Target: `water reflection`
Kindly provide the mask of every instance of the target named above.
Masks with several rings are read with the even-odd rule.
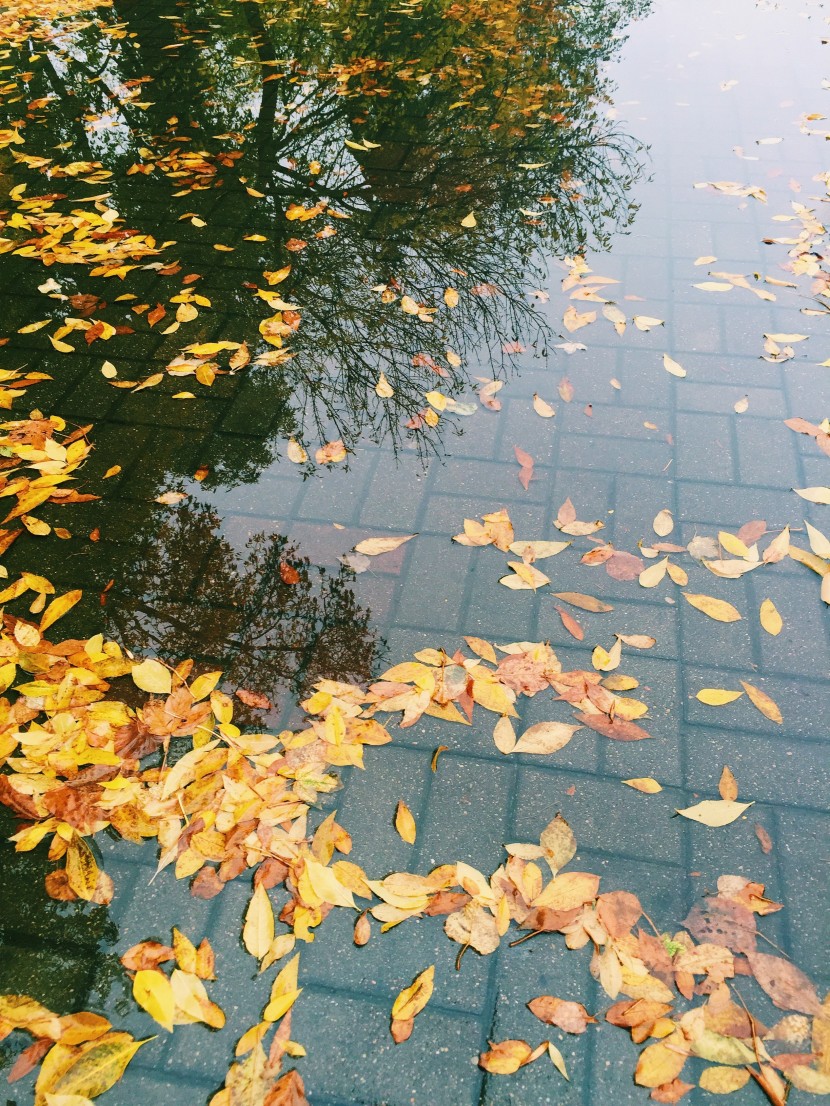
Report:
[[[179,275],[199,277],[191,287],[213,304],[166,338],[123,303],[110,303],[103,317],[136,330],[108,341],[105,356],[170,361],[185,343],[214,339],[244,340],[262,354],[258,330],[266,309],[256,293],[264,272],[292,265],[290,277],[273,290],[299,310],[288,319],[290,361],[245,369],[255,405],[275,411],[261,463],[276,458],[281,437],[403,440],[412,437],[422,449],[436,448],[442,431],[417,417],[431,388],[457,395],[468,379],[463,364],[499,370],[518,345],[541,347],[548,335],[527,294],[543,280],[542,255],[570,255],[629,223],[635,212],[627,193],[643,167],[637,143],[611,123],[606,109],[612,86],[604,68],[619,48],[623,27],[649,5],[638,0],[556,6],[528,3],[404,3],[394,9],[360,0],[335,5],[244,1],[230,4],[117,3],[98,12],[103,30],[91,25],[72,34],[33,63],[26,94],[38,105],[25,129],[25,152],[67,162],[100,162],[111,175],[102,184],[128,225],[175,243],[164,252],[165,271],[130,272],[123,287],[149,305],[180,292]],[[63,291],[112,293],[112,282],[86,281],[76,268],[56,267]],[[71,197],[90,194],[90,187],[62,176],[59,186]],[[395,394],[381,399],[373,390],[383,370]],[[458,307],[445,306],[446,288],[458,290]],[[225,381],[223,390],[232,404],[238,383]],[[471,212],[478,220],[474,230],[460,225]],[[15,282],[22,266],[9,254]],[[256,479],[258,462],[241,479]]]
[[[117,584],[104,610],[109,633],[134,651],[178,658],[195,657],[205,664],[223,669],[227,686],[266,693],[277,706],[282,695],[295,702],[309,694],[315,682],[323,677],[368,682],[384,646],[372,624],[371,611],[360,606],[351,587],[352,572],[343,567],[337,572],[310,564],[297,545],[280,533],[253,532],[239,554],[221,530],[221,519],[207,504],[184,504],[158,527],[137,536],[139,544],[115,547],[109,564]],[[237,721],[262,723],[262,712],[251,714],[241,703],[236,710]]]

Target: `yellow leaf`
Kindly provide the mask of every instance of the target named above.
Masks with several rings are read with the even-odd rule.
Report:
[[[830,540],[820,531],[809,523],[805,521],[805,525],[807,532],[811,549],[818,556],[824,559],[830,559]]]
[[[267,1021],[272,1022],[277,1021],[286,1014],[302,991],[298,986],[298,971],[300,955],[299,953],[292,958],[278,974],[273,983],[269,1002],[263,1013],[263,1018]]]
[[[662,509],[655,517],[652,524],[654,532],[659,536],[664,537],[671,533],[674,527],[674,520],[671,512],[667,509]]]
[[[447,307],[452,308],[456,307],[459,301],[458,291],[451,287],[447,287],[444,291],[443,298]]]
[[[742,685],[752,703],[765,717],[778,724],[783,724],[783,718],[780,709],[773,699],[760,689],[742,680],[740,680]]]
[[[155,659],[149,658],[132,668],[132,677],[134,682],[140,689],[151,693],[165,695],[170,694],[172,686],[172,675],[171,671]]]
[[[65,354],[75,352],[74,347],[66,343],[51,336],[49,336],[50,342],[56,351],[60,352]]]
[[[410,810],[401,799],[398,803],[395,818],[395,826],[398,833],[404,841],[410,844],[414,844],[416,839],[416,825],[415,820]]]
[[[374,538],[365,539],[357,544],[354,548],[356,552],[361,553],[367,556],[376,556],[393,551],[416,536],[415,533],[398,537]]]
[[[472,228],[477,225],[477,221],[474,213],[472,212],[465,217],[461,220],[461,225],[467,228]]]
[[[726,705],[735,701],[742,696],[743,692],[725,689],[703,688],[696,695],[697,699],[707,705],[716,706],[721,706]]]
[[[666,575],[668,564],[668,557],[665,557],[643,570],[639,575],[639,585],[645,588],[652,588],[658,585]]]
[[[533,394],[533,403],[534,409],[539,416],[545,418],[550,418],[555,416],[555,409],[536,393]]]
[[[634,1078],[635,1083],[641,1086],[654,1088],[671,1082],[680,1075],[686,1060],[685,1046],[682,1034],[678,1031],[669,1039],[648,1046],[640,1055],[636,1067]]]
[[[49,1058],[56,1050],[66,1048],[58,1044],[45,1058],[36,1083],[36,1097],[50,1093],[95,1098],[104,1093],[120,1079],[127,1065],[138,1050],[147,1041],[137,1041],[128,1033],[115,1032],[106,1034],[90,1042],[84,1042],[67,1062],[65,1052],[57,1064],[49,1065]]]
[[[308,455],[305,449],[294,439],[290,439],[287,448],[287,454],[288,458],[292,463],[299,464],[305,463],[308,459]]]
[[[814,486],[802,489],[793,489],[800,497],[808,501],[822,505],[830,505],[830,487]]]
[[[133,996],[138,1004],[156,1021],[170,1033],[173,1029],[173,1017],[175,1005],[173,991],[168,977],[158,970],[138,970],[133,981]]]
[[[747,559],[749,556],[749,550],[745,543],[736,536],[724,531],[720,531],[718,535],[719,542],[727,552],[736,557]]]
[[[267,954],[274,939],[274,917],[271,903],[264,885],[260,883],[254,891],[246,913],[242,936],[245,947],[251,955],[260,960]]]
[[[510,753],[514,750],[517,741],[514,729],[510,720],[507,716],[503,716],[496,724],[493,734],[494,742],[498,750],[502,753],[506,755]]]
[[[777,636],[783,627],[783,621],[780,614],[772,601],[767,598],[762,601],[759,614],[761,626],[767,632],[773,636]]]
[[[394,390],[383,372],[381,372],[375,388],[376,394],[381,398],[391,398],[394,394]]]
[[[83,592],[79,589],[75,589],[55,599],[47,606],[40,623],[40,632],[44,633],[46,629],[69,611],[82,598]]]
[[[66,865],[67,881],[71,889],[82,899],[86,901],[91,901],[98,883],[100,872],[91,850],[84,839],[76,833],[69,844],[66,854]]]
[[[753,803],[743,803],[721,799],[719,800],[705,800],[691,807],[675,811],[687,819],[696,821],[713,828],[722,827],[733,822],[743,814]]]
[[[417,976],[411,985],[400,992],[394,1002],[392,1009],[392,1017],[397,1020],[407,1020],[414,1017],[423,1010],[433,993],[434,979],[434,964]]]
[[[712,1094],[729,1094],[744,1087],[751,1079],[749,1068],[725,1067],[710,1067],[702,1072],[699,1081],[700,1088]]]
[[[685,378],[688,372],[677,362],[666,354],[663,354],[663,365],[667,372],[679,378]]]
[[[565,1079],[569,1081],[569,1077],[563,1056],[561,1052],[552,1042],[547,1041],[547,1051],[552,1062],[556,1068]]]
[[[662,787],[656,780],[651,777],[641,777],[621,781],[625,784],[643,793],[654,794],[662,791]]]
[[[730,623],[741,619],[741,614],[735,607],[725,601],[705,595],[683,592],[684,598],[694,607],[713,619],[721,622]]]

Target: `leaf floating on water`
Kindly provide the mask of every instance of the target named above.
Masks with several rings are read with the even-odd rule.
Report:
[[[539,416],[545,418],[550,418],[555,416],[555,411],[553,407],[544,400],[536,393],[533,394],[533,403],[534,409]]]
[[[415,820],[410,810],[403,800],[399,800],[396,811],[395,818],[395,828],[402,839],[409,844],[414,844],[416,839],[416,825]]]
[[[491,1045],[491,1050],[481,1054],[479,1060],[479,1066],[493,1074],[508,1075],[514,1073],[531,1060],[533,1051],[527,1042],[520,1040],[507,1040]]]
[[[170,670],[158,661],[153,659],[148,659],[138,664],[134,665],[131,671],[133,681],[140,689],[154,694],[169,695],[172,687],[172,674]]]
[[[502,753],[506,755],[514,751],[517,740],[513,726],[509,716],[503,715],[496,724],[493,734],[494,742],[498,750]]]
[[[699,1081],[699,1086],[708,1093],[723,1095],[732,1093],[744,1087],[749,1081],[751,1077],[749,1068],[741,1068],[717,1066],[705,1069],[701,1074]]]
[[[662,509],[655,517],[652,524],[654,532],[660,537],[664,537],[671,533],[674,528],[674,520],[671,512],[667,509]]]
[[[62,1064],[53,1065],[51,1069],[44,1064],[36,1084],[37,1095],[76,1095],[88,1098],[96,1098],[110,1088],[120,1079],[129,1063],[138,1050],[147,1041],[136,1041],[129,1033],[113,1032],[81,1045],[68,1059],[64,1056]]]
[[[744,813],[753,803],[744,803],[722,800],[705,800],[691,807],[683,809],[677,809],[676,812],[686,818],[713,828],[722,827],[732,823]]]
[[[729,801],[733,801],[737,799],[738,795],[738,785],[734,775],[728,766],[723,766],[722,773],[719,782],[718,788],[721,799]]]
[[[760,606],[759,617],[762,628],[768,633],[773,636],[777,636],[783,627],[783,621],[780,614],[772,601],[768,598],[763,600]]]
[[[760,689],[742,680],[740,681],[742,686],[753,704],[765,717],[778,724],[783,724],[783,718],[780,709],[773,699]]]
[[[415,979],[413,984],[401,991],[393,1004],[390,1031],[396,1044],[400,1044],[409,1039],[413,1030],[415,1017],[423,1010],[433,993],[434,966],[430,966]]]
[[[605,603],[593,596],[576,592],[563,592],[561,593],[554,593],[556,597],[569,604],[576,607],[590,612],[599,613],[609,612],[614,609],[611,605]]]
[[[471,212],[461,220],[461,225],[466,228],[473,228],[477,226],[477,220],[475,214]]]
[[[156,1021],[169,1032],[173,1032],[173,1019],[175,1003],[172,989],[169,978],[158,970],[138,970],[133,981],[133,996],[138,1004]]]
[[[793,489],[800,497],[808,501],[821,505],[830,505],[830,487],[815,486],[802,489]]]
[[[393,389],[383,372],[381,372],[375,388],[376,394],[381,398],[390,398],[395,394]]]
[[[274,939],[274,917],[271,903],[264,885],[260,882],[255,889],[247,909],[243,931],[243,942],[248,952],[260,961],[268,952]]]
[[[644,569],[639,575],[638,579],[641,587],[648,588],[656,587],[663,580],[666,575],[669,563],[668,556]]]
[[[411,534],[397,537],[381,537],[365,539],[359,542],[354,548],[357,553],[367,556],[377,556],[394,551],[418,535]]]
[[[663,354],[663,365],[667,372],[676,377],[681,378],[685,378],[687,375],[687,371],[676,361],[667,354]]]
[[[550,721],[537,723],[528,728],[519,738],[512,751],[516,753],[541,754],[549,754],[559,750],[569,743],[575,731],[581,727],[559,722]]]
[[[742,616],[736,608],[727,602],[707,595],[684,592],[682,594],[689,604],[713,619],[722,622],[728,623],[741,620]]]
[[[714,706],[723,706],[735,701],[743,695],[743,692],[725,689],[704,688],[697,692],[696,697],[699,701],[707,705]]]
[[[659,782],[651,777],[641,777],[623,780],[622,783],[646,794],[655,794],[661,792],[663,789]]]

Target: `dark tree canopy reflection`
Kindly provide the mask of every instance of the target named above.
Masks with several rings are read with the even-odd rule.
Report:
[[[467,363],[499,369],[511,350],[545,341],[547,333],[527,294],[543,278],[543,256],[571,255],[628,223],[634,214],[627,192],[642,168],[636,144],[605,113],[612,86],[603,67],[617,52],[625,25],[648,5],[640,0],[596,0],[563,6],[512,0],[378,4],[239,0],[168,5],[117,1],[90,25],[64,35],[33,64],[26,92],[31,105],[22,152],[50,158],[49,165],[27,170],[49,176],[57,164],[101,163],[110,175],[100,185],[128,225],[170,242],[160,258],[176,272],[131,271],[122,288],[148,304],[168,301],[188,273],[200,277],[194,289],[212,304],[174,334],[163,336],[121,303],[109,303],[105,318],[136,330],[109,343],[106,354],[168,362],[184,344],[217,338],[248,342],[254,352],[273,361],[243,370],[260,403],[273,411],[264,463],[278,452],[277,439],[292,435],[310,440],[414,437],[422,448],[435,447],[441,433],[416,416],[433,387],[457,395],[465,385]],[[290,359],[260,342],[259,324],[269,311],[255,290],[266,285],[261,274],[291,264],[290,276],[271,291],[296,308],[285,328]],[[84,281],[85,273],[58,266],[62,290],[112,295],[114,282]],[[255,478],[258,467],[223,465],[220,456],[213,467],[230,483]],[[91,194],[82,173],[55,181],[70,199]],[[380,399],[373,390],[383,370],[395,395]],[[240,381],[220,379],[215,387],[232,396]],[[445,306],[446,288],[458,290],[458,307]],[[472,230],[460,224],[472,211],[478,223]]]

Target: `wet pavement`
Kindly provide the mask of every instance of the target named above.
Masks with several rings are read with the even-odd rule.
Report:
[[[37,97],[56,97],[0,156],[4,219],[14,185],[43,189],[39,169],[12,160],[9,151],[101,165],[51,182],[73,204],[105,191],[127,226],[154,237],[160,266],[106,279],[5,251],[0,266],[5,311],[0,365],[52,375],[21,402],[94,429],[82,485],[102,498],[51,511],[74,537],[20,540],[3,558],[11,576],[24,566],[88,597],[65,621],[79,638],[101,628],[133,650],[224,669],[227,686],[266,693],[275,708],[238,714],[246,727],[295,725],[299,703],[322,677],[365,683],[424,647],[457,650],[466,634],[493,642],[550,641],[565,668],[589,668],[591,650],[619,633],[653,635],[653,649],[626,651],[621,670],[638,678],[654,741],[612,742],[586,728],[554,756],[501,755],[486,719],[466,728],[425,717],[342,774],[342,789],[323,801],[355,840],[351,859],[376,876],[462,860],[489,874],[502,862],[504,842],[532,841],[558,810],[575,830],[578,867],[602,874],[603,890],[632,889],[660,928],[671,932],[724,872],[758,881],[786,909],[764,920],[765,935],[820,985],[830,983],[826,965],[828,631],[817,575],[792,559],[735,579],[719,579],[685,555],[690,590],[724,599],[745,613],[739,624],[715,622],[689,607],[669,579],[652,590],[580,562],[586,539],[542,565],[553,585],[535,592],[503,588],[504,555],[451,542],[465,521],[507,507],[518,537],[558,540],[557,511],[570,498],[580,520],[602,520],[596,539],[638,556],[656,540],[651,520],[669,508],[678,546],[759,520],[808,548],[803,519],[828,533],[828,508],[801,500],[791,489],[827,485],[827,457],[784,419],[822,420],[830,410],[826,302],[784,268],[788,246],[764,240],[798,234],[792,203],[826,211],[826,126],[822,60],[828,10],[820,3],[617,2],[576,5],[561,21],[533,6],[517,24],[511,5],[481,7],[470,22],[433,5],[116,4],[51,48],[30,44],[32,75],[20,107],[7,92],[0,129]],[[609,1028],[573,1038],[553,1030],[571,1081],[538,1063],[509,1078],[483,1072],[475,1062],[489,1040],[541,1037],[525,1002],[548,992],[601,1011],[608,1001],[588,971],[589,955],[539,940],[456,963],[438,918],[418,918],[355,949],[349,912],[335,910],[303,952],[302,996],[293,1011],[292,1037],[308,1050],[299,1065],[313,1106],[559,1106],[647,1100],[630,1079],[637,1054],[626,1034]],[[142,1049],[105,1102],[204,1102],[222,1084],[236,1039],[257,1019],[270,987],[238,940],[251,882],[237,879],[210,903],[192,897],[168,870],[154,879],[156,852],[110,834],[96,842],[117,892],[109,908],[51,901],[43,889],[46,854],[2,855],[0,992],[29,992],[55,1010],[97,1009],[141,1037],[149,1032],[117,957],[137,941],[178,928],[216,948],[219,976],[210,993],[229,1017],[223,1033],[188,1025]],[[107,321],[133,330],[59,354],[27,323],[68,313],[37,286],[52,276],[66,296],[92,292],[108,301]],[[247,340],[253,363],[211,383],[169,375],[139,392],[114,387],[99,371],[106,359],[124,382],[163,372],[186,344]],[[714,830],[672,816],[675,809],[715,796],[723,764],[731,766],[750,812],[731,826]],[[434,962],[437,990],[406,1046],[394,1046],[387,1025],[394,995]],[[712,709],[694,698],[699,688],[737,688],[741,679],[761,687],[782,709],[780,726],[747,701]],[[291,274],[266,294],[285,297],[286,345],[262,342],[263,274],[291,264]],[[609,614],[571,609],[586,631],[579,642],[563,626],[550,591],[588,593],[614,606]],[[366,536],[419,535],[357,574],[340,559]],[[175,294],[187,289],[211,301],[170,334]],[[579,255],[596,277],[583,300],[561,289]],[[417,819],[414,847],[393,832],[395,805],[403,798]],[[550,716],[551,695],[524,700],[516,731]],[[770,597],[784,619],[780,635],[762,630],[756,611]],[[780,361],[763,344],[768,335],[807,335]],[[315,465],[314,450],[342,438],[346,462]],[[762,187],[766,199],[698,186],[707,181]],[[285,209],[325,200],[319,215],[286,223]],[[646,796],[620,781],[653,775],[664,789]],[[463,406],[425,419],[435,390]],[[515,446],[534,458],[533,480],[521,486]],[[562,320],[572,307],[598,317],[571,333]],[[4,1091],[8,1103],[31,1102],[29,1079]],[[481,404],[478,389],[496,378],[498,412]],[[623,334],[601,313],[608,300],[627,316]],[[168,311],[152,328],[136,303]],[[443,308],[444,287],[459,288],[459,307]],[[172,507],[153,501],[169,490],[188,495]],[[289,440],[308,450],[306,463],[289,460]],[[555,408],[553,419],[534,412],[535,394]],[[734,1101],[767,1101],[751,1083]],[[664,370],[664,353],[686,369],[682,379]],[[728,292],[699,286],[742,275]],[[695,1106],[712,1099],[697,1087],[683,1101]],[[374,392],[383,371],[395,395]],[[774,845],[763,852],[756,824]]]

